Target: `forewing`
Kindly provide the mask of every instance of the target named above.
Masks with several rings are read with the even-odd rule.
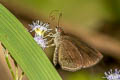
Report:
[[[79,49],[80,55],[81,53],[83,64],[82,62],[82,67],[85,68],[92,66],[98,63],[103,57],[101,53],[95,49],[91,47],[82,41],[76,38],[77,37],[69,36],[64,36],[63,38],[67,40],[70,40],[73,44],[74,42],[74,45]]]
[[[62,69],[70,71],[75,71],[79,69],[81,69],[82,65],[82,57],[78,49],[72,42],[68,40],[62,39],[61,43],[59,47],[58,56],[58,61],[60,65],[62,68]]]

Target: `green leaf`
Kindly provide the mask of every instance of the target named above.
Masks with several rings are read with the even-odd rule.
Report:
[[[0,40],[2,43],[8,50],[12,56],[16,61],[25,73],[29,79],[30,80],[62,80],[61,78],[49,60],[44,52],[34,40],[33,38],[20,22],[3,6],[0,3]]]

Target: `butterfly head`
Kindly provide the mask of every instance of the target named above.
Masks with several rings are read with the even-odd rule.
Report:
[[[57,26],[55,29],[56,33],[58,33],[63,34],[64,32],[62,28]]]

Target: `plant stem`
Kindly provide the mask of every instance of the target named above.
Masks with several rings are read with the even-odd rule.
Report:
[[[18,75],[18,67],[16,65],[16,80],[19,80]]]
[[[8,58],[8,50],[6,50],[5,53],[5,59],[9,69],[12,75],[13,79],[14,80],[15,80],[15,75],[12,68]]]
[[[22,73],[19,80],[22,80],[24,73],[23,71]]]

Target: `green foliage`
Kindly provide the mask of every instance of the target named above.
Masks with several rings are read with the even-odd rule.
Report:
[[[83,71],[79,71],[74,73],[69,74],[69,75],[66,80],[106,80],[104,77],[103,79],[104,75],[102,74],[98,74],[97,72],[97,74],[86,71],[82,70]]]
[[[37,44],[34,40],[33,38],[20,22],[4,7],[0,4],[0,40],[5,47],[5,48],[9,49],[8,50],[12,56],[16,61],[25,73],[29,79],[30,80],[62,80],[61,78],[53,66],[50,62],[49,60],[41,48]]]

